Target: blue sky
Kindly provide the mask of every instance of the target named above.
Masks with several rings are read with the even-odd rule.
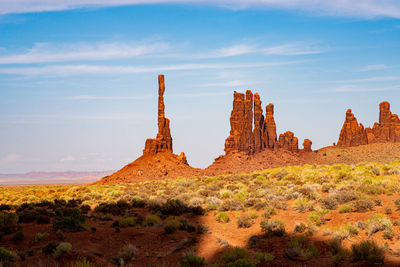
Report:
[[[175,153],[185,152],[191,166],[204,167],[212,163],[213,159],[223,153],[224,140],[229,135],[229,118],[232,106],[232,94],[234,90],[259,92],[264,106],[270,103],[275,103],[275,118],[279,133],[289,130],[294,131],[301,144],[304,138],[311,138],[314,150],[337,141],[347,108],[352,108],[358,120],[368,127],[378,120],[378,103],[384,100],[391,101],[393,113],[400,113],[400,3],[396,1],[360,1],[272,0],[230,1],[158,1],[120,0],[111,2],[99,0],[74,1],[24,0],[18,1],[0,0],[0,173],[35,171],[98,170],[118,169],[141,155],[145,140],[156,136],[157,74],[166,74],[166,115],[170,119]]]

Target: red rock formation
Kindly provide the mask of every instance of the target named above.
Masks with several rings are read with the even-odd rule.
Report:
[[[255,153],[261,152],[265,147],[264,136],[264,123],[265,125],[264,119],[263,112],[261,104],[262,104],[260,97],[258,93],[254,94],[254,132],[253,130],[254,136],[254,149]]]
[[[254,152],[254,137],[252,129],[253,113],[253,96],[252,92],[248,90],[245,95],[241,93],[234,92],[234,96],[233,109],[231,113],[230,121],[231,127],[230,136],[226,139],[225,144],[225,151],[226,153],[242,151],[250,154]]]
[[[271,149],[275,148],[277,142],[276,123],[275,125],[274,114],[274,106],[271,102],[270,104],[266,106],[265,128],[264,134],[265,146],[266,147]]]
[[[303,151],[306,152],[312,152],[311,145],[312,147],[312,141],[308,139],[304,139],[303,146]]]
[[[172,139],[170,131],[169,123],[169,119],[165,118],[164,92],[165,90],[164,75],[159,75],[158,78],[159,87],[158,98],[158,131],[156,139],[147,139],[145,143],[145,149],[143,150],[143,154],[155,154],[161,152],[165,152],[167,151],[172,152]]]
[[[226,154],[233,152],[244,152],[248,154],[258,153],[267,148],[269,149],[282,148],[290,151],[297,152],[298,150],[298,139],[290,132],[281,135],[280,142],[277,141],[276,126],[274,119],[274,108],[273,104],[269,104],[266,108],[266,112],[265,121],[262,112],[260,96],[256,93],[253,101],[253,96],[252,92],[248,90],[245,95],[241,93],[234,92],[233,111],[232,109],[230,120],[231,128],[230,135],[225,142],[225,150]],[[253,105],[254,107],[254,131],[252,126],[253,115]]]
[[[348,109],[346,113],[346,117],[337,144],[337,146],[342,147],[359,146],[357,145],[367,144],[367,135],[363,125],[358,123],[351,109]]]
[[[298,152],[298,138],[294,136],[294,133],[290,131],[288,131],[283,134],[280,134],[279,136],[278,147],[287,150],[294,152]]]
[[[355,146],[373,143],[396,142],[400,142],[400,121],[397,115],[391,113],[390,109],[390,105],[387,101],[380,103],[379,107],[380,109],[379,122],[375,123],[373,127],[364,129],[364,127],[362,124],[358,125],[357,121],[354,116],[351,112],[349,109],[346,114],[346,119],[341,131],[337,145],[343,147]]]

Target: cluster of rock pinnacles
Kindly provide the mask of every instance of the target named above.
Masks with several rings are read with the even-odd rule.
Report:
[[[225,154],[240,152],[251,154],[258,153],[266,149],[282,149],[294,152],[299,152],[298,143],[298,138],[294,136],[293,132],[288,131],[282,134],[277,139],[276,127],[274,116],[274,105],[269,103],[266,107],[265,118],[263,114],[262,103],[258,93],[253,94],[249,89],[245,94],[234,91],[233,107],[230,118],[230,122],[231,128],[229,137],[225,141]],[[400,121],[398,116],[390,112],[390,105],[387,101],[380,103],[380,110],[379,123],[375,123],[373,127],[364,129],[363,125],[358,123],[351,110],[347,110],[344,124],[341,131],[337,146],[342,147],[348,147],[380,142],[400,142]],[[170,131],[169,121],[165,116],[164,94],[165,88],[164,75],[158,75],[159,86],[158,99],[158,132],[156,138],[152,139],[147,139],[145,144],[144,155],[152,155],[162,152],[168,152],[172,153],[172,139]],[[303,143],[303,152],[312,152],[311,147],[312,143],[310,139],[305,139]],[[186,162],[186,157],[183,152],[178,156],[182,161]]]

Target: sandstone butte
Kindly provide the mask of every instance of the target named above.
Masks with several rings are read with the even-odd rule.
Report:
[[[364,125],[358,123],[351,109],[347,110],[344,124],[343,124],[337,144],[338,147],[349,147],[377,143],[384,143],[388,142],[395,143],[400,143],[400,121],[398,115],[390,113],[390,104],[385,101],[379,104],[379,122],[374,123],[373,127],[364,128]]]
[[[173,154],[173,141],[170,128],[170,121],[165,116],[165,109],[164,96],[165,90],[164,75],[158,75],[158,132],[155,138],[147,139],[143,151],[143,155],[113,174],[102,178],[98,183],[108,184],[138,182],[156,179],[197,176],[202,175],[216,175],[226,173],[238,173],[290,165],[312,164],[353,163],[360,161],[377,161],[381,160],[388,161],[397,155],[395,151],[400,151],[400,146],[396,147],[394,143],[400,143],[400,121],[397,115],[391,113],[389,102],[381,102],[379,121],[371,128],[364,129],[363,125],[358,123],[350,108],[346,113],[346,118],[337,145],[320,149],[317,153],[311,153],[312,140],[304,139],[302,150],[298,148],[298,138],[290,131],[277,135],[276,124],[274,118],[274,104],[268,104],[265,108],[265,116],[263,112],[262,103],[258,93],[253,94],[249,89],[245,94],[234,91],[233,97],[233,106],[230,118],[230,133],[225,142],[225,154],[216,158],[213,164],[203,170],[190,167],[183,152],[179,155]],[[339,149],[353,147],[351,151],[343,151]],[[367,147],[355,148],[359,145],[372,144]],[[383,151],[380,155],[378,151]],[[341,157],[336,157],[340,153]],[[377,143],[386,143],[386,145]]]
[[[164,178],[171,178],[181,176],[192,176],[200,174],[200,169],[193,168],[189,166],[184,151],[179,156],[174,154],[173,153],[172,138],[170,128],[170,123],[169,119],[165,117],[165,111],[164,96],[165,88],[164,75],[158,75],[158,132],[155,139],[147,139],[143,151],[143,155],[134,161],[113,174],[102,178],[98,183],[125,183],[143,181]]]
[[[275,120],[274,119],[274,105],[269,103],[266,107],[266,113],[264,118],[260,97],[258,93],[254,94],[248,89],[245,94],[234,91],[233,109],[231,113],[230,122],[231,128],[229,137],[225,140],[225,152],[227,155],[231,153],[242,152],[250,155],[252,154],[259,153],[266,149],[277,150],[282,149],[293,152],[299,152],[298,143],[298,138],[294,136],[294,133],[289,131],[279,135],[279,140],[277,137]],[[304,147],[303,152],[312,152],[311,147],[312,143],[308,138],[303,143]]]

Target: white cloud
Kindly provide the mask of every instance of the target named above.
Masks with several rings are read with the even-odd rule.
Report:
[[[290,43],[277,46],[262,49],[262,52],[268,55],[288,55],[286,56],[302,55],[319,54],[323,52],[324,52],[324,50],[313,45],[309,45],[301,43]]]
[[[370,92],[389,91],[400,90],[400,86],[382,87],[373,87],[363,86],[363,87],[356,85],[344,85],[342,86],[330,89],[329,91],[338,92]]]
[[[374,64],[372,65],[368,65],[360,69],[360,71],[367,71],[382,70],[387,69],[390,67],[384,64]]]
[[[44,75],[57,76],[84,75],[92,74],[99,75],[117,75],[152,72],[159,72],[185,70],[212,69],[229,69],[252,68],[258,68],[262,67],[286,65],[300,63],[305,61],[283,61],[279,62],[257,63],[243,63],[239,64],[229,63],[198,63],[170,65],[149,67],[141,66],[131,66],[127,65],[119,66],[93,65],[56,65],[33,67],[20,67],[16,68],[10,67],[0,68],[0,74],[21,75],[32,75],[37,76]]]
[[[348,80],[334,81],[332,82],[339,83],[359,83],[378,82],[385,82],[396,81],[400,81],[400,76],[374,76],[376,77],[371,77],[365,78]]]
[[[203,4],[224,7],[234,9],[256,8],[275,9],[303,10],[318,15],[343,16],[368,18],[381,17],[389,17],[400,18],[400,2],[397,0],[245,0],[151,0],[66,0],[62,1],[48,0],[2,0],[0,7],[0,14],[19,13],[33,12],[56,11],[73,9],[85,7],[103,7],[142,4],[172,4],[176,3],[193,4]]]
[[[21,54],[7,55],[0,56],[0,64],[20,64],[33,63],[56,62],[70,61],[89,60],[98,60],[117,59],[130,58],[164,52],[169,48],[169,44],[163,43],[143,44],[135,45],[119,43],[110,43],[88,44],[79,43],[71,44],[62,44],[56,45],[48,43],[36,43],[31,49]]]

